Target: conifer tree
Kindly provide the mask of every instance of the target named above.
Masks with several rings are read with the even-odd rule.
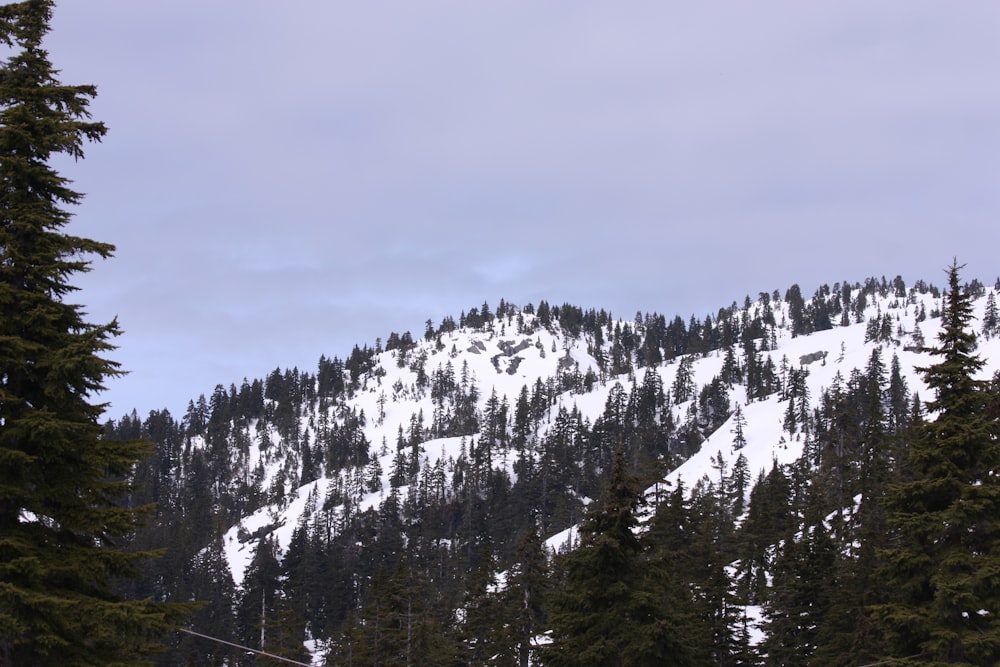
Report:
[[[234,604],[236,597],[236,588],[224,553],[222,539],[218,537],[188,564],[191,587],[190,594],[191,598],[203,601],[204,605],[191,616],[191,626],[200,633],[232,643],[240,639],[236,634]],[[181,642],[172,654],[184,658],[192,664],[223,664],[227,660],[231,661],[240,654],[232,647],[190,635],[181,636]]]
[[[381,566],[370,584],[365,605],[360,613],[360,624],[347,628],[353,636],[347,639],[341,653],[351,652],[351,663],[355,665],[375,665],[383,667],[414,667],[418,665],[430,667],[450,665],[456,662],[453,647],[429,609],[426,599],[426,591],[422,590],[411,569],[405,564],[399,564],[393,572]]]
[[[982,332],[984,337],[988,339],[996,335],[1000,330],[1000,316],[996,302],[995,292],[991,291],[987,298],[982,323]]]
[[[1000,532],[996,529],[1000,510],[1000,447],[996,414],[997,398],[986,381],[976,378],[985,363],[975,352],[977,340],[971,326],[972,312],[971,298],[959,284],[959,266],[954,262],[948,272],[948,288],[937,345],[928,351],[940,361],[920,370],[936,398],[928,403],[928,419],[918,423],[911,438],[906,479],[891,489],[887,501],[894,542],[885,554],[887,581],[899,597],[877,609],[894,644],[897,657],[920,655],[907,664],[937,665],[944,664],[995,665],[1000,659]]]
[[[0,665],[129,665],[155,645],[173,609],[146,601],[123,601],[113,591],[116,578],[134,573],[150,554],[125,552],[120,543],[135,527],[141,513],[117,503],[131,490],[125,475],[146,453],[145,443],[104,439],[98,420],[105,406],[90,402],[107,378],[120,374],[118,364],[105,358],[119,332],[116,322],[96,326],[85,321],[82,308],[65,300],[75,289],[69,278],[90,268],[88,256],[110,257],[113,246],[62,232],[72,215],[65,209],[83,199],[48,163],[56,156],[83,157],[83,142],[100,140],[107,128],[90,120],[88,108],[96,87],[61,85],[42,45],[53,12],[52,0],[29,0],[0,6],[0,39],[7,57],[0,64],[0,470]]]
[[[507,653],[500,652],[498,663],[527,667],[530,663],[534,637],[541,632],[541,625],[545,618],[545,602],[550,583],[548,578],[549,569],[544,547],[536,527],[533,523],[518,543],[515,562],[508,573],[506,589],[502,598],[503,612],[507,638],[503,643]]]
[[[606,498],[600,507],[590,512],[581,526],[581,546],[565,555],[566,582],[563,589],[553,597],[550,612],[553,642],[542,650],[542,664],[549,666],[612,667],[651,665],[693,665],[691,638],[681,619],[686,617],[680,607],[685,601],[675,594],[677,588],[664,578],[664,570],[650,564],[645,540],[636,533],[636,510],[641,498],[634,479],[625,473],[623,448],[619,447]]]
[[[491,657],[498,652],[498,645],[503,644],[504,633],[495,631],[497,619],[501,611],[498,598],[494,591],[496,584],[495,562],[488,546],[484,545],[480,550],[479,564],[467,579],[466,590],[462,606],[464,616],[461,630],[464,658],[464,663],[468,665],[486,665]]]
[[[830,591],[830,609],[819,628],[816,654],[810,663],[814,665],[840,665],[845,654],[861,662],[876,662],[884,652],[883,639],[872,616],[872,609],[886,600],[886,592],[879,579],[880,559],[886,545],[885,495],[891,473],[891,464],[894,459],[888,416],[883,406],[890,399],[886,388],[880,348],[874,348],[865,374],[864,389],[868,403],[864,411],[857,476],[854,486],[857,500],[841,539],[845,546],[827,578],[835,582]]]
[[[767,636],[760,648],[764,658],[764,665],[812,665],[818,644],[818,628],[829,611],[831,588],[830,575],[835,562],[835,546],[825,527],[820,523],[805,527],[800,536],[787,535],[774,565],[772,588],[764,605],[767,618],[765,626]]]
[[[725,666],[737,664],[735,657],[745,653],[741,636],[742,612],[736,598],[736,586],[728,571],[729,564],[735,560],[734,518],[731,488],[732,480],[727,474],[727,465],[721,453],[711,459],[713,469],[719,474],[718,482],[710,481],[706,475],[692,488],[690,508],[691,515],[689,537],[683,549],[691,566],[687,580],[693,583],[695,609],[698,615],[698,628],[704,632],[706,644],[712,664]],[[678,558],[676,552],[668,558]]]

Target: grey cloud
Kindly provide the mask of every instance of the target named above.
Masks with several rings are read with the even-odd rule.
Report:
[[[321,353],[344,356],[352,346],[502,297],[514,302],[572,301],[630,318],[637,309],[700,316],[756,292],[891,272],[928,279],[955,254],[985,280],[998,271],[988,251],[1000,204],[1000,125],[998,7],[988,2],[963,3],[961,9],[932,2],[764,2],[724,7],[672,2],[546,4],[445,2],[337,4],[295,0],[277,5],[254,0],[154,3],[106,0],[59,5],[49,48],[64,81],[98,83],[94,113],[112,128],[105,141],[69,170],[86,197],[74,227],[118,245],[118,255],[83,278],[84,295],[96,320],[119,314],[124,328],[119,354],[134,373],[112,392],[116,408],[174,406],[214,386],[282,366],[311,366]],[[959,229],[972,239],[942,244],[942,229]]]

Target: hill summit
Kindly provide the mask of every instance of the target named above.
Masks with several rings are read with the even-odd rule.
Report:
[[[821,286],[807,299],[798,286],[748,297],[698,319],[639,313],[630,320],[571,305],[483,305],[426,328],[421,336],[393,333],[373,346],[356,346],[345,359],[321,357],[315,371],[283,370],[194,399],[180,421],[164,410],[108,423],[108,437],[146,437],[157,443],[156,455],[137,473],[147,495],[132,502],[156,501],[156,519],[134,539],[136,548],[169,546],[137,595],[208,601],[191,626],[201,634],[300,659],[345,665],[344,656],[405,655],[406,664],[565,664],[556,647],[574,571],[568,556],[594,537],[594,522],[618,489],[635,487],[634,528],[640,562],[673,552],[666,578],[676,580],[692,630],[685,653],[696,664],[773,664],[792,645],[804,656],[825,654],[820,644],[862,632],[848,620],[833,621],[836,607],[865,608],[832,592],[832,577],[843,583],[866,555],[860,539],[873,524],[865,498],[882,498],[899,474],[915,429],[933,417],[925,403],[936,394],[919,369],[930,366],[950,294],[920,280],[908,288],[900,277]],[[985,384],[1000,364],[996,291],[974,280],[960,288],[969,300]],[[198,660],[239,660],[226,646],[186,635],[172,654]]]

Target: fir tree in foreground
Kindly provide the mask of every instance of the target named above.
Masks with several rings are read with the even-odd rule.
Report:
[[[68,281],[71,275],[88,270],[87,254],[108,258],[113,246],[61,233],[71,216],[62,208],[82,199],[47,163],[54,154],[81,158],[83,141],[98,141],[106,131],[102,123],[89,121],[88,104],[96,92],[94,86],[63,86],[40,43],[49,26],[53,4],[50,0],[29,0],[0,6],[0,39],[10,55],[0,65],[0,470],[0,665],[133,665],[154,646],[177,608],[148,601],[124,601],[113,593],[115,579],[133,574],[148,554],[127,553],[115,544],[135,528],[139,514],[117,503],[131,488],[125,477],[146,452],[144,443],[103,440],[98,420],[104,407],[89,400],[107,378],[119,374],[117,364],[104,358],[118,332],[116,323],[98,326],[85,323],[81,307],[64,301],[75,289]]]
[[[936,398],[928,404],[929,418],[915,427],[903,480],[892,489],[887,500],[894,541],[884,554],[890,589],[900,591],[899,599],[878,609],[892,635],[898,657],[917,656],[906,664],[921,665],[960,664],[990,666],[1000,663],[1000,448],[998,441],[997,395],[988,382],[976,378],[985,363],[975,352],[971,298],[959,284],[959,266],[953,264],[948,273],[949,284],[937,346],[928,350],[940,361],[920,370]]]

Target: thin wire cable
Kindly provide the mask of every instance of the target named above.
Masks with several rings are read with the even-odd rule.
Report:
[[[900,658],[891,658],[877,662],[864,665],[860,667],[875,667],[881,665],[892,664],[910,660],[921,657],[925,654],[918,654]]]
[[[262,651],[217,638],[186,629],[181,628],[180,631],[191,635],[247,651],[251,653],[267,657],[303,667],[314,667],[309,663],[305,663],[301,662]]]

